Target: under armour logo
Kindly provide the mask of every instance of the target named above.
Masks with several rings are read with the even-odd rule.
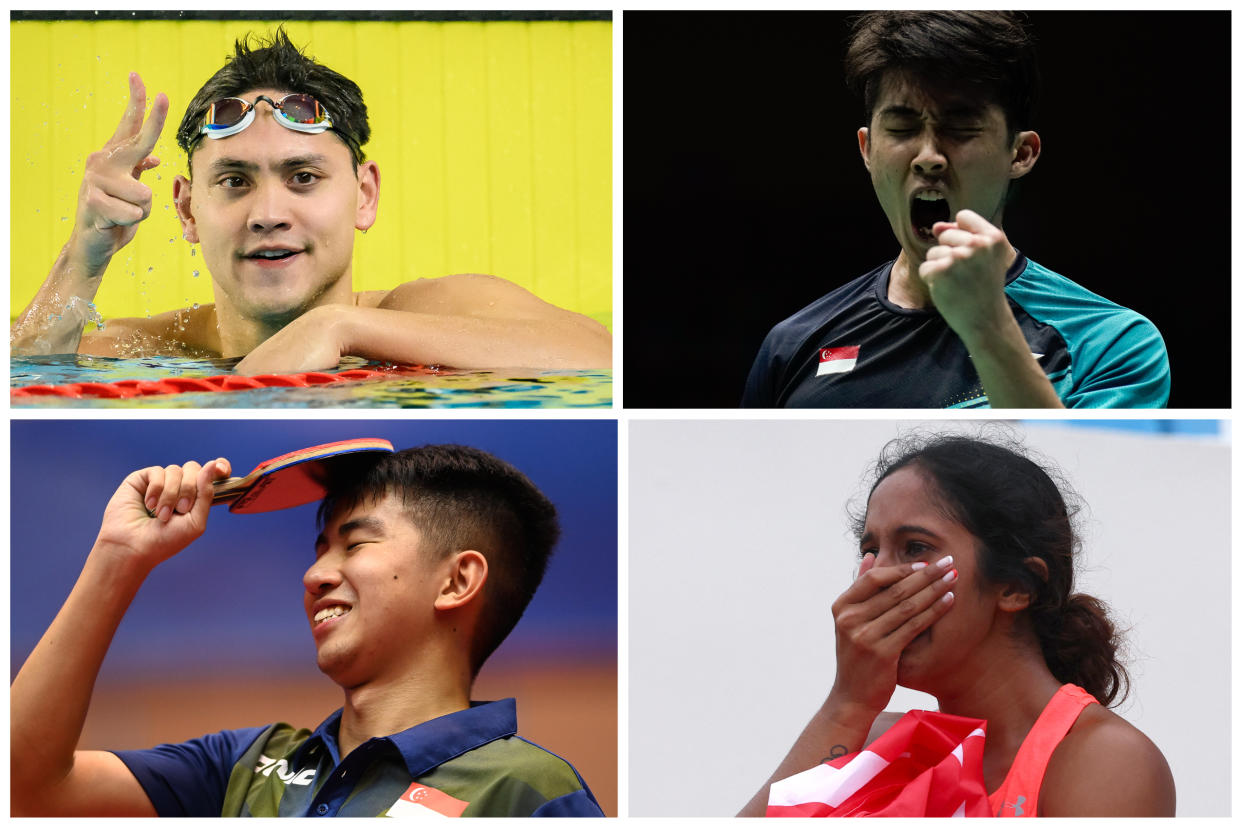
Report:
[[[1014,817],[1021,817],[1024,813],[1022,806],[1026,800],[1025,796],[1019,794],[1016,804],[1005,802],[1004,804],[1004,808],[1014,808]],[[1002,814],[998,814],[998,816],[1003,816],[1003,812]]]

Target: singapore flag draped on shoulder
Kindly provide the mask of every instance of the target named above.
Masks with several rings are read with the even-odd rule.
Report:
[[[986,721],[927,711],[910,711],[863,751],[835,759],[771,785],[767,817],[991,817],[982,771]]]

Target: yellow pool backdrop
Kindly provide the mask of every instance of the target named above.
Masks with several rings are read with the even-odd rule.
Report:
[[[373,137],[364,150],[381,168],[379,219],[367,234],[356,234],[354,289],[387,289],[410,279],[473,271],[503,276],[553,303],[610,323],[612,296],[611,23],[595,21],[571,22],[292,22],[285,24],[291,39],[312,57],[356,81],[364,91]],[[210,21],[23,22],[11,22],[11,313],[15,316],[29,302],[70,234],[85,156],[101,147],[114,131],[128,99],[128,72],[139,71],[147,86],[149,102],[161,90],[170,98],[170,114],[155,153],[164,163],[142,177],[155,190],[152,215],[110,265],[95,302],[105,318],[141,315],[212,301],[210,278],[196,249],[182,239],[171,197],[173,176],[187,169],[174,135],[188,101],[233,51],[233,41],[249,32],[268,33],[276,22]]]

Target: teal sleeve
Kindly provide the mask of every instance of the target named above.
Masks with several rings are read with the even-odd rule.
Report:
[[[1153,324],[1137,313],[1127,312],[1130,318],[1109,335],[1100,335],[1088,338],[1071,349],[1073,359],[1070,382],[1064,392],[1057,388],[1067,408],[1164,408],[1167,404],[1170,388],[1170,369],[1163,339]]]
[[[1161,408],[1167,405],[1170,388],[1170,369],[1164,342],[1157,328],[1140,314],[1120,306],[1029,260],[1025,272],[1007,287],[1006,293],[1033,318],[1056,329],[1064,340],[1070,356],[1069,369],[1048,377],[1067,408]]]

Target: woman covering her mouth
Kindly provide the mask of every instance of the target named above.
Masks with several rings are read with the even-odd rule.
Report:
[[[1175,787],[1165,756],[1144,734],[1108,708],[1125,698],[1129,676],[1118,658],[1119,636],[1101,600],[1073,591],[1074,557],[1078,547],[1072,494],[1052,473],[1014,448],[962,435],[892,441],[881,454],[863,513],[853,519],[861,563],[857,579],[832,605],[836,632],[837,674],[828,698],[771,778],[739,815],[763,815],[773,786],[772,804],[781,806],[772,783],[864,749],[894,725],[902,714],[883,712],[897,685],[935,695],[940,713],[986,721],[981,773],[989,812],[996,816],[1174,816]],[[823,804],[811,794],[799,803]]]

